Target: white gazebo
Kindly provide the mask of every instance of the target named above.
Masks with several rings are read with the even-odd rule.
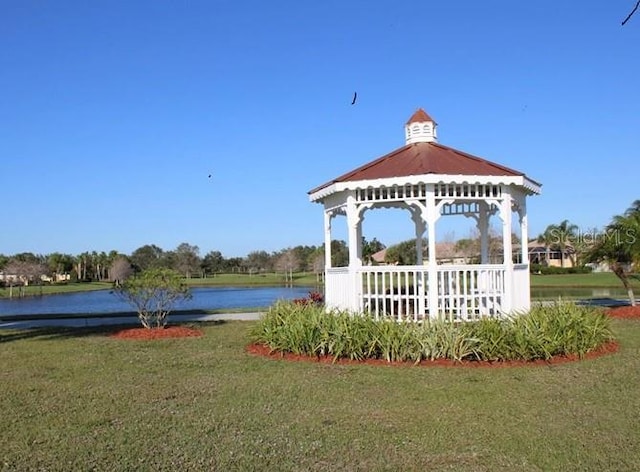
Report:
[[[453,320],[468,320],[483,316],[498,316],[508,313],[528,310],[530,306],[529,265],[526,243],[514,256],[512,241],[512,228],[519,224],[521,241],[527,241],[527,220],[526,197],[540,193],[540,185],[520,172],[438,143],[436,137],[436,122],[420,108],[405,125],[406,145],[310,191],[310,201],[324,204],[325,282],[325,300],[328,307],[381,316],[390,316],[399,320],[420,320],[443,315]],[[366,211],[381,208],[399,208],[408,210],[415,227],[416,247],[416,264],[409,266],[365,266],[362,262],[362,223]],[[436,251],[437,225],[441,217],[461,215],[475,219],[480,236],[479,264],[451,265],[438,264]],[[331,220],[338,215],[346,215],[348,233],[349,263],[347,267],[331,267]],[[495,214],[502,222],[502,258],[497,261],[489,261],[489,218]],[[423,259],[422,240],[426,234],[428,260]]]

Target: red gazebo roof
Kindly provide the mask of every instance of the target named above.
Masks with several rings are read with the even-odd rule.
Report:
[[[387,178],[431,174],[457,175],[498,176],[526,176],[523,173],[470,154],[433,142],[421,142],[404,146],[375,160],[330,181],[310,191],[309,195],[335,183],[381,179]],[[421,112],[427,116],[421,109],[413,115],[412,119]]]
[[[429,121],[436,122],[421,108],[419,108],[410,118],[407,122],[407,124],[410,124],[416,122],[424,122]]]

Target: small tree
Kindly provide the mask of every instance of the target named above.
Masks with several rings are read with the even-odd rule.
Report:
[[[134,307],[142,324],[146,328],[163,328],[166,324],[168,315],[178,301],[191,298],[188,286],[184,282],[179,273],[169,269],[158,268],[146,270],[135,276],[128,278],[119,286],[114,289],[115,293]]]

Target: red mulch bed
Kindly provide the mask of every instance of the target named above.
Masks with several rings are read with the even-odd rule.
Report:
[[[439,359],[431,361],[422,361],[416,365],[426,367],[455,367],[488,368],[516,367],[527,366],[545,366],[577,361],[581,359],[576,355],[556,356],[549,360],[523,361],[466,361],[458,362],[446,359]],[[329,356],[313,357],[289,353],[271,352],[267,346],[258,344],[251,344],[245,349],[248,353],[273,359],[281,359],[292,361],[314,362],[328,364],[334,363],[333,357]],[[414,362],[388,362],[382,359],[370,359],[359,361],[344,359],[337,359],[335,364],[358,365],[412,366]],[[603,345],[596,350],[586,354],[582,359],[591,359],[619,351],[619,345],[615,340]]]
[[[623,306],[621,307],[611,308],[606,311],[607,315],[614,318],[631,319],[640,319],[640,306]]]
[[[111,337],[119,339],[142,340],[162,339],[169,338],[198,337],[203,335],[200,330],[178,326],[169,326],[164,328],[155,328],[151,329],[143,328],[129,328],[120,330],[109,335]]]

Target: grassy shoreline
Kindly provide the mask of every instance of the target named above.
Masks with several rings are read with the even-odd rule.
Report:
[[[241,287],[280,286],[285,286],[283,274],[262,274],[258,275],[240,274],[221,274],[213,277],[185,279],[186,284],[192,287],[218,287],[222,286]],[[80,282],[73,283],[23,287],[24,296],[36,296],[112,289],[113,285],[109,282]],[[293,285],[315,287],[317,283],[315,274],[302,273],[293,275]],[[0,299],[9,297],[10,287],[0,287]],[[18,297],[19,287],[13,287],[13,296]]]

